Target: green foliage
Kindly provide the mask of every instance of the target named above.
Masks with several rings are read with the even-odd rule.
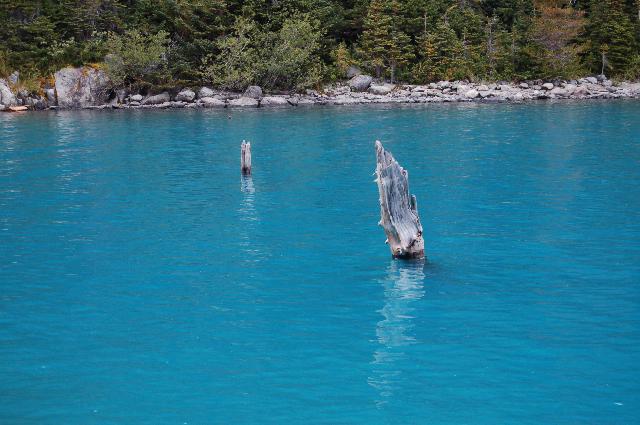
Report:
[[[543,77],[561,77],[568,78],[579,77],[585,73],[580,61],[580,54],[585,48],[577,42],[578,35],[582,32],[585,24],[582,12],[567,8],[562,8],[555,5],[540,4],[539,13],[534,19],[531,28],[531,51],[538,66],[539,74]]]
[[[626,80],[632,81],[636,81],[640,80],[640,54],[635,54],[631,59],[625,72],[621,77]]]
[[[246,88],[249,84],[258,84],[267,89],[292,89],[308,87],[318,83],[322,74],[322,63],[318,55],[322,34],[318,22],[306,16],[299,16],[285,20],[279,31],[275,32],[263,31],[253,22],[245,18],[238,19],[232,34],[221,39],[218,43],[219,55],[211,54],[205,60],[202,72],[203,77],[208,81],[227,89],[238,90]]]
[[[107,61],[107,66],[118,84],[159,84],[170,81],[183,81],[189,84],[207,82],[236,89],[255,83],[276,89],[289,89],[317,84],[320,78],[343,79],[345,67],[356,63],[382,77],[420,82],[443,78],[494,79],[543,78],[605,72],[619,78],[637,74],[637,57],[640,53],[640,0],[381,0],[4,0],[0,1],[0,73],[8,74],[17,69],[24,75],[45,76],[65,66]]]
[[[364,64],[375,70],[377,77],[382,76],[383,71],[389,69],[392,82],[395,76],[396,69],[407,65],[414,56],[410,37],[402,29],[403,17],[401,8],[398,0],[372,0],[364,22],[364,29],[361,40],[361,54]]]
[[[413,74],[415,80],[422,83],[432,81],[469,78],[472,72],[465,54],[465,47],[455,32],[446,21],[441,21],[436,26],[433,32],[423,34],[420,39],[420,56],[422,60],[414,67]]]
[[[167,77],[166,70],[166,60],[168,41],[168,33],[161,31],[155,34],[146,35],[134,29],[127,31],[123,34],[109,33],[106,45],[109,52],[105,59],[105,70],[115,87],[136,85],[145,81],[160,83]]]
[[[638,53],[638,42],[636,38],[638,31],[634,36],[634,28],[629,14],[625,12],[624,2],[620,0],[592,0],[587,29],[589,36],[587,40],[587,51],[585,59],[586,63],[593,72],[604,72],[616,76],[625,74],[632,58]]]

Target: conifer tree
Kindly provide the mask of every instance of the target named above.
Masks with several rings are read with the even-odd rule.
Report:
[[[402,17],[399,2],[395,0],[372,0],[364,24],[364,29],[361,39],[360,49],[365,63],[374,69],[378,78],[382,76],[383,71],[386,67],[390,68],[392,82],[398,67],[407,65],[413,56],[411,51],[410,38],[401,28]]]
[[[387,47],[390,41],[393,23],[391,16],[388,15],[386,9],[387,0],[372,0],[369,6],[363,27],[363,31],[360,48],[364,57],[364,63],[375,69],[376,76],[380,78],[384,67],[387,51]]]
[[[599,72],[603,69],[610,72],[614,75],[620,75],[624,73],[630,61],[637,52],[637,40],[635,39],[633,26],[629,16],[624,9],[623,0],[592,0],[591,4],[587,29],[589,44],[586,60],[591,69]]]

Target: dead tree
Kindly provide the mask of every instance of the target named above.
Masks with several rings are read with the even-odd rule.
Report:
[[[251,146],[250,142],[242,141],[241,148],[241,173],[244,175],[251,175]]]
[[[390,153],[384,149],[379,140],[375,142],[377,162],[376,171],[376,180],[379,191],[381,214],[381,219],[378,224],[384,229],[391,252],[394,258],[412,259],[412,258],[424,258],[424,248],[423,231],[417,209],[417,202],[415,196],[409,194],[408,179],[408,172],[402,168]]]

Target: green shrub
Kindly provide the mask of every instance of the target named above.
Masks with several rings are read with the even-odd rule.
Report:
[[[137,85],[143,82],[161,83],[168,78],[167,67],[167,56],[169,40],[167,31],[160,31],[156,34],[146,35],[134,29],[127,31],[121,35],[113,33],[109,34],[106,43],[108,53],[105,59],[105,70],[115,87],[119,87]]]

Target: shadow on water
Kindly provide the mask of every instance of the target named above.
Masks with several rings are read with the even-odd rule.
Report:
[[[413,303],[424,296],[424,275],[425,260],[401,261],[393,260],[388,267],[386,279],[382,280],[385,303],[380,312],[384,318],[377,323],[376,333],[379,346],[373,355],[372,366],[372,373],[367,382],[379,392],[379,397],[376,404],[380,407],[388,403],[402,380],[400,367],[398,363],[405,357],[405,347],[417,343],[412,333],[413,325],[412,321]]]

